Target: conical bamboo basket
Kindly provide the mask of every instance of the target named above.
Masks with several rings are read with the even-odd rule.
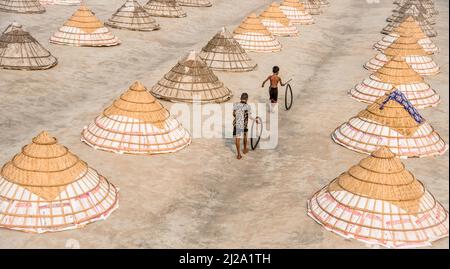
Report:
[[[54,232],[80,228],[92,222],[106,219],[118,206],[118,189],[110,183],[96,171],[62,145],[58,144],[56,138],[51,137],[48,133],[43,132],[33,139],[32,143],[22,148],[22,152],[16,155],[2,167],[0,174],[0,227],[27,232],[36,233]]]
[[[39,0],[40,4],[44,6],[49,5],[50,5],[54,4],[54,0]]]
[[[322,14],[322,11],[320,2],[316,0],[300,0],[300,3],[302,3],[305,5],[305,9],[307,10],[310,15],[318,15]]]
[[[411,0],[406,3],[405,4],[394,9],[392,15],[386,19],[389,22],[394,21],[398,21],[402,20],[406,17],[413,15],[422,14],[427,20],[430,24],[435,24],[436,22],[432,14],[428,13],[428,11],[420,1],[415,0]]]
[[[435,5],[434,0],[419,0],[420,4],[428,11],[426,12],[432,16],[435,16],[439,14],[439,12],[436,8]],[[400,8],[409,2],[411,2],[410,0],[406,0],[402,1],[394,1],[394,4],[398,6],[396,7],[395,7],[393,11],[399,10]],[[417,1],[416,0],[412,0],[412,2]]]
[[[305,8],[304,4],[300,3],[299,0],[284,0],[281,5],[280,9],[287,17],[292,23],[293,24],[303,25],[307,25],[314,24],[314,18],[309,14]]]
[[[423,0],[421,1],[423,5],[426,9],[427,9],[428,13],[434,16],[439,15],[439,11],[437,10],[435,5],[434,0]]]
[[[81,4],[83,2],[80,0],[39,0],[39,2],[43,5],[56,5],[73,6],[77,6]]]
[[[402,36],[397,39],[386,49],[367,62],[364,67],[369,70],[374,72],[380,68],[393,57],[398,56],[404,57],[407,63],[418,73],[423,76],[430,76],[438,74],[440,70],[439,66],[435,63],[429,52],[428,54],[418,42],[419,41],[410,34],[407,36]]]
[[[238,42],[234,39],[232,34],[223,27],[208,43],[202,50],[199,55],[202,60],[206,63],[209,68],[216,71],[245,72],[255,70],[257,65],[248,55]]]
[[[79,5],[83,2],[80,0],[53,0],[54,4],[57,5],[76,6]]]
[[[81,135],[81,140],[93,148],[106,151],[122,154],[154,154],[171,153],[179,151],[188,146],[191,142],[191,138],[187,130],[183,128],[179,122],[153,97],[141,83],[136,82],[110,106],[103,111],[102,115],[98,116],[90,125],[85,127]]]
[[[110,32],[108,28],[106,28],[102,22],[96,18],[89,8],[82,4],[80,7],[72,16],[50,39],[50,43],[62,45],[67,45],[81,47],[81,46],[94,47],[112,46],[119,45],[120,43],[119,39]]]
[[[396,89],[385,96],[379,98],[356,116],[343,124],[332,133],[332,138],[336,143],[354,151],[369,154],[381,146],[387,146],[397,155],[403,158],[436,156],[444,154],[448,150],[448,146],[428,122],[424,120],[401,92]]]
[[[327,0],[318,0],[318,2],[319,2],[321,7],[326,7],[330,5],[330,2]]]
[[[179,18],[186,17],[187,15],[186,13],[181,7],[176,0],[149,0],[147,4],[144,7],[148,13],[152,16],[160,17]]]
[[[390,33],[382,38],[382,39],[374,45],[374,48],[382,52],[394,42],[400,36],[404,37],[410,34],[414,37],[418,39],[418,43],[422,46],[425,51],[434,54],[439,52],[439,48],[435,44],[422,30],[420,26],[414,19],[412,16],[408,16],[401,24]]]
[[[137,0],[127,0],[112,16],[104,25],[114,28],[137,31],[152,31],[160,29],[160,27],[147,11],[141,6]]]
[[[273,2],[264,12],[260,14],[259,18],[261,22],[273,35],[278,36],[298,36],[299,32],[297,28],[292,23],[281,10],[279,3]]]
[[[386,147],[380,147],[368,157],[362,160],[346,172],[341,174],[329,184],[312,196],[307,205],[308,209],[308,215],[326,229],[346,238],[354,239],[365,243],[379,245],[390,248],[410,248],[431,246],[432,242],[449,236],[449,216],[448,212],[413,174],[407,170],[402,162]]]
[[[356,100],[370,104],[374,102],[379,98],[386,95],[394,87],[401,91],[411,103],[415,107],[420,109],[437,106],[440,102],[440,97],[430,85],[425,82],[423,78],[408,65],[402,57],[395,57],[388,62],[381,68],[371,75],[361,83],[357,85],[349,91],[349,95]]]
[[[40,0],[0,0],[0,11],[14,13],[19,13],[30,14],[43,13],[46,11],[44,7],[39,1]]]
[[[151,93],[158,98],[174,102],[188,102],[186,103],[198,102],[203,103],[214,102],[218,103],[227,101],[231,98],[232,93],[219,79],[194,50],[190,52],[190,53],[178,62],[176,66],[171,69],[157,84],[152,87]]]
[[[429,37],[435,37],[437,36],[437,32],[423,15],[424,14],[407,14],[409,15],[402,17],[404,18],[399,18],[394,21],[390,22],[387,26],[382,29],[381,33],[387,35],[391,33],[404,21],[411,15],[414,19],[419,25],[424,33]]]
[[[179,5],[183,6],[198,7],[211,7],[212,5],[211,1],[209,0],[177,0],[179,4]]]
[[[27,32],[23,30],[22,25],[15,23],[9,25],[0,37],[0,68],[6,69],[25,70],[42,70],[54,67],[57,63],[57,59]]]
[[[281,51],[282,47],[281,43],[273,36],[261,22],[259,18],[254,14],[249,15],[234,31],[234,37],[247,52],[276,52]]]

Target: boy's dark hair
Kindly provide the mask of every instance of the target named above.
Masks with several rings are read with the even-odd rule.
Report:
[[[245,93],[245,92],[241,94],[241,99],[240,97],[241,101],[244,100],[248,100],[248,96],[249,97],[247,93]]]
[[[278,66],[274,66],[273,69],[273,73],[278,73],[280,69]]]

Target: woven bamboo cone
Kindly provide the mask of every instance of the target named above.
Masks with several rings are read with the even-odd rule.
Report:
[[[55,5],[72,6],[77,6],[81,4],[83,2],[80,0],[39,0],[40,3],[45,6],[46,5]]]
[[[424,33],[430,38],[435,37],[438,35],[436,31],[424,15],[420,13],[415,12],[417,13],[412,12],[405,15],[406,16],[396,18],[394,21],[389,22],[387,26],[382,29],[381,33],[387,35],[391,33],[403,22],[411,15],[414,19],[419,25]]]
[[[160,27],[147,11],[141,6],[137,0],[127,0],[112,16],[105,24],[110,27],[115,28],[127,30],[140,31],[152,31],[160,29]]]
[[[187,130],[183,128],[179,122],[154,98],[140,82],[136,82],[117,99],[99,116],[89,125],[84,128],[81,135],[81,141],[96,149],[122,154],[150,155],[155,154],[171,153],[179,151],[188,146],[191,142],[191,138]]]
[[[102,47],[119,45],[120,43],[119,39],[110,32],[109,29],[104,26],[103,22],[97,19],[90,9],[83,4],[79,8],[65,24],[56,31],[50,39],[50,43],[62,45],[67,45],[81,47],[85,46],[88,47]]]
[[[194,50],[192,51],[183,58],[155,85],[151,89],[151,93],[158,98],[174,102],[182,102],[193,103],[191,102],[208,103],[212,102],[219,103],[224,102],[230,99],[232,95],[232,93],[219,79]]]
[[[259,18],[255,14],[251,14],[234,30],[233,35],[234,37],[247,52],[276,52],[281,51],[282,47],[281,43],[277,40],[275,38],[261,22]]]
[[[436,9],[435,5],[434,0],[419,0],[420,3],[427,9],[428,13],[429,13],[434,16],[439,14],[439,11]],[[397,9],[411,1],[409,0],[394,0],[393,3],[398,6],[394,9]],[[416,0],[412,0],[414,1]]]
[[[434,54],[439,52],[439,48],[435,44],[423,31],[420,26],[415,20],[412,16],[408,16],[403,22],[390,33],[382,38],[380,41],[374,44],[374,48],[382,52],[394,42],[399,37],[405,37],[411,34],[413,37],[418,39],[418,42],[426,52]]]
[[[148,13],[152,16],[160,17],[179,18],[186,17],[187,15],[186,13],[178,3],[176,0],[149,0],[147,4],[144,7]]]
[[[196,7],[211,7],[212,5],[211,1],[209,0],[177,0],[179,4],[179,5],[183,6]]]
[[[420,1],[425,8],[429,14],[434,16],[439,15],[439,11],[437,10],[435,5],[434,0],[420,0]]]
[[[57,63],[57,59],[36,40],[28,32],[24,31],[22,25],[17,23],[13,23],[7,27],[0,38],[0,68],[6,69],[23,70],[45,70],[54,67]]]
[[[423,14],[430,24],[435,24],[436,22],[433,9],[428,8],[430,7],[423,2],[424,1],[416,0],[410,0],[401,5],[397,6],[393,11],[391,16],[387,18],[387,22],[398,20],[399,18],[402,19],[403,17],[413,13],[418,13]]]
[[[379,98],[356,116],[341,125],[333,132],[331,136],[334,142],[351,150],[358,152],[369,154],[381,146],[387,146],[397,155],[403,158],[422,157],[429,157],[443,154],[448,150],[448,146],[433,128],[417,111],[414,107],[399,90],[395,89],[384,96]],[[400,100],[388,98],[396,97],[392,95],[401,96]],[[386,102],[384,106],[382,102]]]
[[[10,161],[3,166],[0,173],[0,227],[15,230],[34,233],[54,232],[80,228],[92,222],[106,219],[118,206],[118,189],[92,168],[62,145],[58,144],[56,138],[52,137],[46,132],[41,132]]]
[[[424,1],[424,5],[425,7],[428,11],[428,13],[434,15],[432,16],[436,16],[439,15],[439,11],[436,8],[435,4],[433,0],[428,0],[430,1]]]
[[[264,12],[260,14],[259,18],[261,22],[273,35],[278,36],[298,36],[299,32],[297,28],[292,23],[281,10],[279,3],[273,2]]]
[[[390,248],[410,248],[431,246],[432,242],[447,237],[449,233],[449,217],[448,212],[413,174],[405,169],[404,164],[385,146],[379,148],[368,157],[362,160],[346,172],[341,174],[329,184],[315,194],[308,201],[308,215],[326,229],[346,238],[354,239],[365,243],[379,245]]]
[[[54,4],[54,0],[39,0],[39,3],[43,6],[50,5]]]
[[[207,64],[207,66],[213,70],[218,71],[243,72],[252,71],[256,69],[257,65],[248,55],[238,42],[234,38],[234,37],[224,26],[208,43],[205,47],[203,47],[199,55],[202,60]]]
[[[284,0],[281,5],[280,9],[294,25],[307,25],[314,24],[314,18],[309,14],[304,5],[304,4],[300,3],[299,0]]]
[[[304,4],[306,9],[310,15],[318,15],[322,14],[322,11],[320,2],[316,0],[300,0],[300,3]]]
[[[73,6],[77,6],[81,4],[83,2],[80,0],[53,0],[53,4],[58,5]]]
[[[430,85],[426,83],[424,79],[408,65],[402,57],[397,56],[393,58],[369,77],[349,91],[349,95],[356,100],[370,104],[376,101],[376,99],[385,95],[394,87],[402,92],[415,108],[420,109],[437,106],[440,102],[440,97]]]
[[[328,7],[330,4],[331,3],[327,0],[318,0],[318,2],[319,2],[321,7]]]
[[[46,11],[44,7],[39,1],[40,0],[0,0],[0,11],[12,13],[34,14],[44,13]]]
[[[419,39],[414,37],[413,37],[412,33],[407,34],[398,38],[387,48],[382,52],[379,53],[365,64],[364,67],[370,71],[374,72],[383,66],[387,62],[392,58],[397,56],[404,57],[407,63],[418,73],[423,76],[430,76],[438,74],[440,71],[440,67],[436,63],[431,56],[431,53],[425,51],[422,46],[418,43]]]

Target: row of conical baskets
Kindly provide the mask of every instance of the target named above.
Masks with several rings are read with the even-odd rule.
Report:
[[[282,31],[291,31],[297,35],[299,30],[293,25],[289,16],[295,20],[298,16],[310,18],[308,24],[313,20],[302,3],[293,0],[285,0],[281,6],[276,3],[271,4],[259,17],[250,14],[231,34],[224,28],[215,35],[202,50],[199,54],[191,52],[185,57],[151,89],[153,95],[163,100],[190,102],[194,100],[201,102],[221,102],[226,101],[231,97],[232,93],[211,70],[219,71],[242,72],[255,70],[257,65],[246,52],[259,52],[274,51],[272,45],[282,49],[279,41],[275,40],[274,35],[284,35]],[[0,67],[8,69],[31,70],[49,69],[57,64],[57,59],[17,23],[12,23],[4,32],[0,39]],[[86,45],[101,46],[117,40],[102,24],[84,4],[75,13],[60,30],[53,35],[50,40],[51,43],[81,46]],[[283,11],[287,8],[286,16]],[[292,12],[293,9],[300,12]],[[315,9],[319,8],[318,4]]]
[[[252,13],[234,32],[233,38],[224,30],[221,37],[217,37],[211,46],[220,46],[224,48],[237,47],[236,44],[227,44],[239,42],[242,48],[235,52],[237,59],[224,59],[218,69],[233,71],[249,71],[257,67],[241,52],[245,50],[258,52],[277,51],[281,50],[281,43],[275,39],[274,35],[283,36],[298,35],[298,29],[292,24],[312,24],[314,20],[308,11],[314,14],[320,14],[320,8],[324,5],[311,0],[303,4],[295,0],[284,0],[281,6],[275,2],[258,17]],[[120,41],[106,26],[123,29],[141,31],[150,31],[160,29],[158,25],[151,16],[163,16],[150,13],[135,0],[127,0],[106,23],[101,22],[88,7],[78,0],[45,1],[57,4],[70,4],[74,5],[81,4],[77,11],[50,37],[49,42],[60,45],[95,47],[105,47],[119,45]],[[14,23],[3,32],[3,40],[1,50],[5,52],[0,55],[0,68],[34,70],[53,68],[59,62],[53,55],[26,32],[20,24]],[[0,10],[13,10],[15,6],[21,12],[40,5],[37,0],[0,0]],[[148,4],[174,5],[179,6],[174,0],[152,0]],[[209,1],[195,0],[187,0],[184,4],[191,1],[190,6],[208,6]],[[211,55],[205,55],[206,62],[210,59]],[[234,57],[229,52],[227,58]],[[214,65],[218,64],[220,60],[216,59]]]
[[[231,92],[218,78],[213,71],[245,72],[254,70],[257,66],[234,36],[240,35],[248,20],[247,18],[233,34],[223,28],[212,38],[200,53],[190,52],[184,57],[156,84],[150,90],[138,82],[134,83],[97,117],[81,131],[81,140],[86,144],[96,149],[121,154],[159,154],[176,152],[188,146],[192,140],[189,133],[156,98],[177,102],[225,102],[231,97]],[[66,148],[58,143],[56,139],[46,132],[42,132],[37,136],[3,167],[0,176],[0,226],[21,231],[42,233],[77,228],[97,220],[104,219],[118,207],[118,189]],[[0,38],[0,66],[7,69],[34,70],[49,68],[56,63],[56,59],[20,25],[13,23],[6,30]],[[86,6],[82,5],[64,27],[70,27],[71,36],[60,35],[59,43],[63,43],[64,38],[76,40],[75,35],[86,36],[94,33],[99,34],[101,24]],[[306,13],[302,5],[300,10],[303,17]],[[271,36],[266,27],[259,25]],[[283,14],[278,8],[277,17]],[[23,54],[16,51],[26,51],[30,53]],[[273,10],[273,4],[268,10]],[[287,0],[287,4],[294,2]]]
[[[162,17],[186,17],[186,12],[182,10],[182,6],[193,7],[212,7],[212,1],[208,0],[150,0],[143,6],[145,9],[144,11],[137,0],[133,0],[131,1],[126,1],[130,3],[124,5],[115,15],[125,15],[129,17],[137,16],[134,18],[147,18],[147,15]],[[0,3],[0,11],[6,12],[28,14],[42,13],[46,12],[45,6],[50,5],[64,5],[68,6],[73,5],[78,5],[84,1],[81,0],[2,0]],[[134,15],[130,14],[133,11],[129,8],[137,8],[135,11],[139,14]],[[139,16],[146,15],[143,17]]]
[[[213,6],[209,0],[150,0],[146,5],[142,6],[138,0],[125,0],[124,4],[110,17],[106,23],[101,22],[88,7],[84,5],[83,1],[78,0],[0,0],[0,11],[30,14],[35,13],[43,13],[45,10],[44,5],[81,5],[79,9],[53,35],[50,39],[50,43],[75,46],[112,46],[119,45],[121,42],[106,26],[120,29],[138,31],[152,31],[160,29],[160,25],[155,21],[154,17],[185,17],[186,13],[181,9],[181,5],[196,7],[208,7]]]
[[[423,79],[437,74],[440,69],[431,56],[439,51],[432,39],[438,33],[432,28],[437,13],[431,0],[405,0],[398,2],[392,16],[388,18],[389,25],[383,29],[384,37],[374,47],[380,52],[364,66],[374,73],[349,91],[350,97],[368,104],[367,108],[336,129],[332,135],[333,141],[354,151],[371,155],[318,191],[308,202],[308,214],[327,229],[345,237],[388,247],[412,247],[429,246],[432,241],[448,236],[448,212],[403,165],[399,158],[436,156],[446,153],[448,146],[434,129],[420,114],[418,109],[437,106],[440,101],[439,94]],[[218,79],[211,70],[230,71],[251,71],[257,67],[246,52],[270,52],[280,50],[281,46],[274,36],[296,36],[299,32],[293,25],[293,17],[302,18],[298,22],[306,24],[305,16],[316,13],[307,3],[299,3],[298,11],[284,10],[283,5],[273,4],[259,16],[250,14],[232,34],[223,29],[205,46],[200,54],[192,52],[178,62],[173,69],[149,90],[137,81],[81,132],[81,140],[93,148],[117,153],[144,154],[169,153],[182,149],[191,143],[190,135],[155,98],[180,102],[222,102],[230,98],[231,92]],[[34,232],[45,232],[77,227],[108,216],[117,205],[117,189],[44,132],[39,135],[3,168],[0,180],[0,193],[6,199],[0,199],[7,210],[0,211],[0,226]],[[64,207],[72,204],[71,199],[87,198],[69,210]],[[52,173],[64,173],[61,182]]]
[[[369,105],[334,131],[331,136],[333,141],[351,150],[371,155],[340,175],[317,193],[308,201],[308,214],[326,229],[344,237],[392,248],[406,248],[430,246],[433,241],[449,236],[449,213],[426,189],[423,183],[416,179],[405,167],[398,158],[430,157],[444,154],[448,150],[448,146],[430,124],[420,114],[419,110],[437,106],[440,102],[440,95],[423,79],[438,74],[440,69],[431,56],[439,51],[432,38],[438,35],[433,28],[437,12],[432,0],[404,0],[396,2],[392,15],[387,19],[388,25],[381,31],[385,36],[373,46],[379,53],[364,65],[372,74],[347,92],[352,98]]]

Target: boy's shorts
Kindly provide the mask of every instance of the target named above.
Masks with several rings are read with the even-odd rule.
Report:
[[[277,103],[278,99],[278,88],[270,88],[269,90],[269,94],[271,103]]]
[[[248,128],[243,129],[239,128],[233,127],[233,136],[236,138],[242,138],[244,134],[247,134],[248,132]]]

